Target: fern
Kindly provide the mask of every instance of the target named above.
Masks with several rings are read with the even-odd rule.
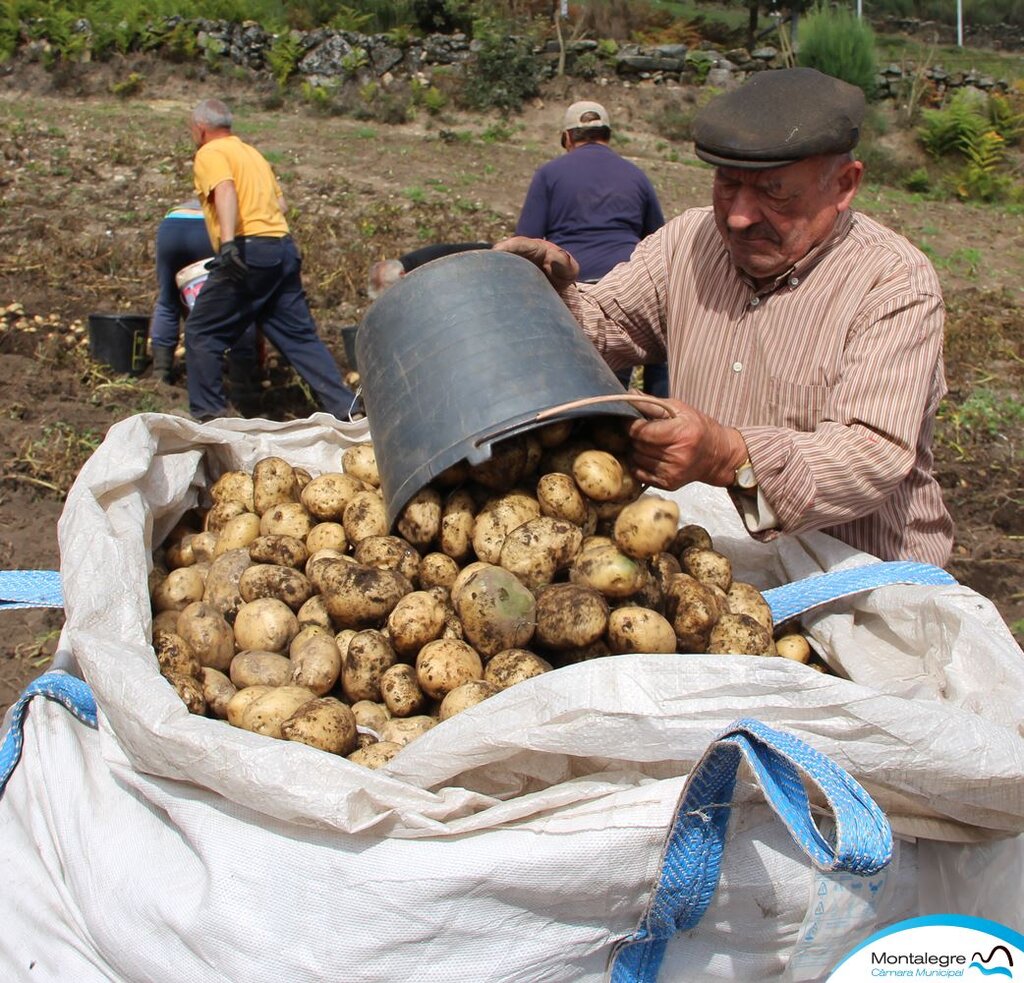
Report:
[[[268,66],[274,78],[280,86],[284,86],[297,69],[301,53],[301,47],[297,39],[292,32],[276,36],[267,55]]]

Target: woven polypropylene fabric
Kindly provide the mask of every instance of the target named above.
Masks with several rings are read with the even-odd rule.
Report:
[[[764,591],[763,595],[771,609],[774,622],[778,624],[820,605],[880,587],[903,584],[930,586],[956,585],[956,579],[941,568],[929,564],[906,561],[887,561],[807,578]]]
[[[93,727],[97,726],[96,706],[91,689],[84,681],[61,670],[53,670],[40,676],[29,684],[15,705],[11,708],[8,730],[0,744],[0,797],[21,757],[24,740],[23,731],[24,720],[31,698],[40,695],[56,701],[65,707],[84,723]]]
[[[891,861],[893,845],[891,829],[881,810],[859,784],[842,769],[799,739],[750,719],[739,720],[711,744],[686,783],[667,843],[660,878],[642,923],[634,935],[622,943],[614,955],[611,983],[654,983],[668,942],[674,933],[696,927],[710,903],[718,883],[737,770],[742,759],[747,761],[771,808],[785,824],[795,842],[819,869],[867,875],[875,873]],[[801,774],[819,787],[834,812],[835,845],[824,840],[814,822]]]
[[[63,592],[59,572],[47,570],[18,570],[0,572],[0,610],[41,607],[61,608],[64,604]]]

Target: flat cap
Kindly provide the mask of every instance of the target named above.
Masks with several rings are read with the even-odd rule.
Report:
[[[741,87],[713,99],[696,116],[693,126],[695,152],[699,158],[714,165],[746,169],[764,169],[784,166],[812,156],[844,153],[852,150],[857,143],[865,110],[865,96],[860,88],[810,68],[794,68],[759,72]]]

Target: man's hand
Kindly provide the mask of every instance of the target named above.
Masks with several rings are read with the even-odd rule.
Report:
[[[556,290],[561,290],[575,282],[579,274],[579,264],[566,250],[544,239],[536,239],[523,236],[514,236],[495,244],[494,249],[520,255],[541,269]]]
[[[723,487],[733,483],[736,469],[747,459],[748,451],[739,431],[722,425],[689,405],[677,400],[663,400],[676,415],[670,418],[637,420],[630,425],[629,435],[631,439],[630,462],[635,477],[641,482],[660,489],[673,490],[695,480]]]
[[[244,283],[250,270],[241,255],[237,243],[233,240],[222,243],[218,252],[218,264],[228,278],[237,283]]]

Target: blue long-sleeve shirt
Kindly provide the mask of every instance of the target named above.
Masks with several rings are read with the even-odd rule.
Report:
[[[629,258],[638,242],[664,225],[664,216],[653,185],[642,170],[603,143],[585,143],[539,167],[533,177],[516,228],[516,234],[549,240],[568,250],[580,264],[580,280],[599,279],[618,263]]]

